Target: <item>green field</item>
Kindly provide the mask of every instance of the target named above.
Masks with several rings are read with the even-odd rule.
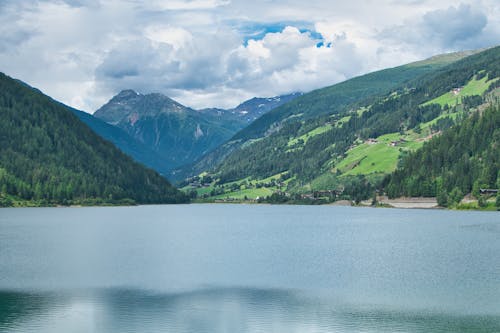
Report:
[[[255,180],[250,180],[250,183],[254,185],[255,185],[258,183],[262,184],[270,182],[274,180],[279,180],[282,175],[286,174],[286,172],[282,172],[263,179]],[[286,183],[291,179],[289,179],[284,182]]]
[[[351,119],[352,115],[347,115],[330,124],[326,124],[318,127],[298,137],[290,139],[287,145],[290,147],[297,145],[301,142],[304,144],[311,138],[315,136],[326,132],[334,127],[338,128],[343,126],[347,122]],[[363,107],[355,111],[351,111],[351,113],[355,113],[360,117],[364,112],[368,111],[369,108]],[[303,148],[301,147],[295,147],[286,151],[290,152]]]
[[[216,189],[215,181],[207,187],[193,188],[191,186],[187,186],[181,189],[186,193],[194,189],[196,191],[199,198],[207,194],[209,195],[208,200],[222,200],[226,199],[237,200],[244,200],[245,196],[249,200],[254,200],[258,197],[264,197],[272,195],[279,188],[276,186],[269,186],[269,183],[279,180],[282,175],[287,172],[283,172],[263,179],[252,179],[249,177],[226,183],[222,185],[224,188],[224,193],[214,196],[210,196],[210,192]],[[290,178],[283,181],[286,187],[294,178]],[[234,184],[239,185],[240,189],[235,190],[230,189]],[[257,189],[257,185],[262,186]]]
[[[201,196],[205,194],[209,194],[214,188],[212,185],[209,187],[204,187],[195,189],[197,192],[198,196]],[[184,188],[183,189],[185,192],[186,188]],[[188,190],[192,188],[188,188],[187,187]]]
[[[321,126],[314,129],[304,134],[299,137],[291,139],[288,143],[288,146],[292,146],[298,144],[301,139],[305,144],[311,137],[324,133],[332,128],[332,126],[328,124],[327,125]]]
[[[486,76],[478,81],[475,77],[470,81],[462,88],[457,95],[450,91],[438,97],[421,105],[438,104],[442,106],[446,105],[453,106],[461,104],[461,97],[468,96],[479,95],[483,95],[490,85],[498,79],[489,80]]]
[[[290,189],[288,186],[293,177],[284,181],[285,186],[282,190],[300,193],[329,188],[337,188],[341,183],[343,177],[362,175],[370,177],[380,177],[395,170],[402,152],[415,150],[421,147],[425,140],[429,139],[430,127],[442,118],[449,117],[455,119],[461,112],[446,113],[428,122],[421,125],[421,133],[411,130],[404,134],[398,133],[390,133],[376,138],[377,143],[369,143],[358,141],[357,146],[348,151],[345,158],[335,165],[335,160],[330,161],[332,168],[309,183]],[[208,198],[208,200],[228,200],[241,201],[267,197],[280,189],[276,186],[264,187],[264,183],[268,185],[274,180],[279,180],[285,172],[262,179],[246,178],[224,184],[225,193]],[[214,184],[209,187],[197,189],[199,196],[211,192],[214,188]],[[307,134],[318,135],[327,126],[321,126]],[[234,184],[242,184],[241,189],[231,191],[230,187]],[[341,173],[340,179],[336,174],[338,169]],[[395,147],[390,143],[395,142]],[[263,186],[257,189],[257,185]]]
[[[416,135],[412,134],[403,136],[398,133],[392,133],[377,137],[377,143],[371,144],[363,143],[353,148],[347,152],[347,156],[336,165],[334,171],[340,170],[344,176],[364,174],[366,175],[376,173],[388,173],[394,171],[397,165],[401,150],[414,150],[423,145],[423,141],[415,141]],[[400,139],[404,139],[404,142],[398,142],[396,146],[391,146],[391,142],[399,141]]]
[[[381,172],[392,172],[396,167],[399,154],[398,147],[391,147],[384,143],[378,143],[376,144],[362,144],[350,150],[347,155],[335,168],[339,170],[345,175],[367,174]]]
[[[465,51],[443,54],[435,56],[428,59],[412,63],[407,65],[408,67],[428,65],[448,64],[450,63],[464,58],[464,57],[472,55],[481,51],[479,50],[469,50]]]
[[[342,127],[344,123],[348,122],[352,116],[348,115],[349,116],[345,116],[340,119],[339,120],[335,122],[335,127]]]
[[[211,197],[211,199],[220,200],[229,198],[237,200],[244,200],[246,196],[246,198],[250,200],[254,200],[258,197],[264,197],[272,195],[274,191],[268,188],[253,188],[249,189],[245,189],[233,192],[225,193],[217,196]]]
[[[454,120],[463,112],[452,112],[450,113],[446,113],[442,114],[439,116],[428,122],[424,123],[421,124],[420,127],[422,131],[426,131],[430,133],[430,127],[434,125],[441,119],[448,118],[452,118],[450,119]]]

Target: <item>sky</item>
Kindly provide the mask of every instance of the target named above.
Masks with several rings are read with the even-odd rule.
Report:
[[[0,72],[24,81],[56,99],[91,114],[121,90],[133,89],[140,93],[160,92],[192,108],[218,107],[230,108],[251,97],[268,97],[295,92],[305,92],[331,85],[361,74],[424,59],[437,54],[488,47],[500,44],[500,2],[496,0],[460,1],[436,0],[359,0],[339,1],[311,0],[305,1],[238,0],[0,0]]]

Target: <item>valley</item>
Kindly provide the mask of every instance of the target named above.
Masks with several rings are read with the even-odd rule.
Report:
[[[236,133],[261,115],[297,97],[299,93],[269,98],[254,98],[239,105],[232,109],[208,109],[196,110],[186,107],[162,94],[157,93],[141,94],[131,90],[124,90],[110,100],[93,114],[93,122],[102,121],[126,133],[128,139],[124,141],[119,141],[108,135],[111,140],[120,146],[125,148],[126,152],[140,162],[154,169],[169,179],[171,170],[193,162],[223,143]],[[94,127],[104,138],[108,134],[100,127]],[[145,149],[136,149],[136,145],[142,145]]]
[[[384,178],[396,170],[403,160],[452,127],[458,126],[473,114],[479,113],[490,106],[498,105],[498,56],[491,50],[463,60],[408,82],[384,94],[351,104],[341,111],[309,118],[298,112],[297,117],[284,120],[276,132],[247,140],[241,138],[246,129],[236,135],[233,139],[237,147],[217,165],[207,171],[213,181],[200,189],[184,183],[183,190],[191,193],[191,197],[195,197],[194,190],[202,201],[212,200],[239,201],[244,200],[262,202],[265,195],[270,202],[294,202],[300,199],[321,199],[323,203],[345,199],[359,202],[372,197],[375,190],[383,189]],[[497,176],[484,181],[495,189]],[[309,98],[307,94],[291,103],[300,103],[303,98]],[[287,183],[278,181],[282,175],[286,175]],[[279,108],[265,116],[270,117],[276,112],[281,112]],[[470,186],[461,190],[465,193],[472,191]],[[275,184],[264,181],[271,178],[276,179]],[[434,196],[434,192],[416,194]]]
[[[471,173],[472,179],[457,185],[438,172],[428,179],[420,179],[419,183],[425,183],[425,190],[406,190],[407,185],[394,185],[394,176],[410,172],[408,163],[431,143],[478,117],[495,112],[499,104],[500,86],[498,47],[478,52],[467,52],[437,56],[426,60],[357,77],[335,85],[303,94],[299,93],[271,98],[253,98],[232,109],[191,109],[159,93],[143,94],[125,89],[91,115],[53,101],[57,107],[71,113],[98,135],[111,142],[134,160],[175,182],[185,195],[195,202],[256,202],[317,204],[346,200],[357,204],[371,201],[376,204],[378,195],[436,197],[442,192],[450,201],[439,200],[441,206],[459,207],[461,198],[470,193],[486,207],[494,207],[495,196],[481,197],[476,187],[497,189],[499,161],[493,157],[498,151],[498,129],[489,132],[490,143],[483,152],[491,161],[490,166],[473,162],[482,156],[471,152],[465,163],[487,171]],[[22,181],[24,174],[15,175],[11,169],[3,167],[1,175],[4,184],[1,198],[4,206],[14,201],[18,205],[29,205],[35,197],[37,202],[74,203],[84,202],[72,193],[73,185],[53,190],[47,199],[40,190],[20,190],[38,187],[40,176],[28,176],[26,184]],[[89,197],[101,192],[115,201],[115,195],[108,190],[103,191],[99,187]],[[14,100],[4,97],[4,108],[10,108]],[[432,167],[428,162],[422,161],[425,167]]]
[[[0,0],[0,321],[0,333],[257,333],[360,333],[406,332],[411,333],[500,333],[500,1],[362,1],[124,0]]]

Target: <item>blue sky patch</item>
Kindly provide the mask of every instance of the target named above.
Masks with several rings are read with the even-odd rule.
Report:
[[[324,47],[329,48],[333,47],[332,46],[332,43],[330,42],[325,44],[323,41],[321,41],[317,43],[316,46],[318,48]]]
[[[243,36],[244,46],[248,45],[248,40],[261,40],[269,33],[275,33],[282,32],[287,26],[291,26],[296,28],[302,33],[309,33],[312,39],[321,41],[323,38],[321,34],[314,30],[314,24],[310,22],[302,21],[283,21],[285,22],[265,23],[260,23],[256,22],[250,23],[238,24],[236,28]]]

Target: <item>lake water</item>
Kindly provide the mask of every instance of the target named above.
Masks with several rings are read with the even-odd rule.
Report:
[[[370,209],[324,206],[204,205],[180,205],[103,208],[62,208],[0,209],[0,332],[117,332],[431,332],[500,332],[500,213],[425,210]]]

